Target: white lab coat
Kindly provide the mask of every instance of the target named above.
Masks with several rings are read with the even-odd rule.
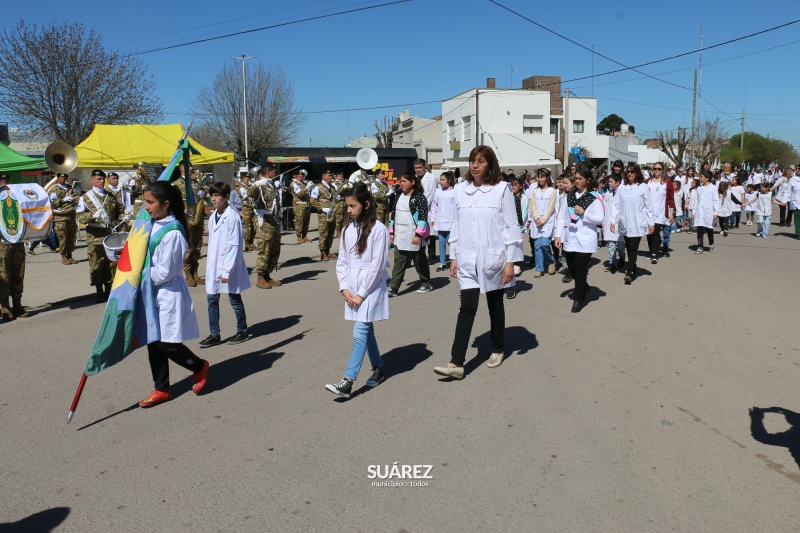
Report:
[[[791,209],[796,211],[800,209],[800,177],[796,175],[790,179],[788,186],[789,188],[789,205]]]
[[[618,212],[619,206],[614,201],[615,195],[613,192],[609,191],[604,194],[605,214],[603,225],[603,239],[607,241],[621,241],[622,237],[616,227],[616,231],[612,232],[610,227],[613,214],[616,210],[618,218]]]
[[[597,227],[603,224],[605,211],[602,200],[598,197],[592,202],[578,221],[574,223],[571,222],[567,202],[562,202],[556,219],[554,236],[561,239],[563,251],[586,253],[594,253],[597,249]],[[591,194],[589,191],[582,194]]]
[[[243,254],[244,246],[242,222],[241,218],[235,210],[229,206],[216,222],[216,210],[211,214],[208,224],[208,246],[206,268],[206,294],[214,294],[229,293],[238,294],[251,287],[250,280]],[[228,279],[227,284],[220,281],[223,277]]]
[[[347,225],[341,236],[336,268],[340,291],[347,289],[353,294],[364,298],[357,310],[345,302],[345,319],[363,322],[371,322],[388,319],[390,315],[387,282],[390,278],[387,271],[390,239],[387,227],[377,220],[369,236],[366,249],[360,257],[355,253],[358,236],[358,227],[354,220]]]
[[[718,210],[718,217],[730,217],[732,212],[732,207],[733,203],[731,199],[732,191],[730,187],[726,192],[725,196],[723,198],[720,194],[720,204]]]
[[[611,213],[610,223],[615,225],[618,232],[625,237],[640,237],[648,234],[649,227],[654,225],[654,216],[651,196],[648,186],[643,184],[626,184],[620,185],[614,198],[615,206]]]
[[[437,193],[438,181],[434,175],[427,171],[421,180],[428,206],[431,206]],[[430,227],[430,235],[434,236],[438,235],[437,228],[433,227]]]
[[[438,189],[433,202],[434,203],[430,204],[429,215],[431,226],[440,231],[450,231],[452,224],[454,214],[455,200],[455,191],[453,187],[446,189]]]
[[[720,204],[719,194],[716,187],[709,182],[708,184],[699,186],[696,190],[696,204],[694,210],[694,216],[693,223],[694,227],[705,227],[711,229],[713,228],[714,215],[718,215]]]
[[[189,292],[187,283],[183,275],[183,260],[188,248],[188,243],[180,231],[169,231],[154,250],[151,259],[150,275],[154,286],[156,308],[157,308],[161,342],[180,343],[200,337],[199,327],[192,299]],[[176,220],[172,214],[161,220],[154,221],[151,235],[155,235],[166,223]]]
[[[522,234],[519,230],[512,190],[507,183],[501,182],[496,185],[485,184],[476,188],[472,181],[456,184],[455,214],[450,236],[451,258],[457,261],[459,286],[463,289],[479,288],[482,293],[509,287],[515,285],[514,277],[508,284],[502,284],[502,274],[506,263],[521,262],[523,257]]]
[[[650,180],[647,185],[651,195],[652,206],[654,217],[654,222],[658,224],[665,225],[669,225],[669,220],[666,214],[667,185],[656,180]]]

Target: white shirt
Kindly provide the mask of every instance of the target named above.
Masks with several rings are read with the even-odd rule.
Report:
[[[596,198],[589,206],[577,222],[571,223],[567,202],[562,202],[557,218],[554,236],[561,239],[563,251],[586,253],[594,253],[597,249],[597,227],[603,224],[605,212],[602,200]],[[592,194],[588,191],[581,194],[576,193],[576,197],[580,198],[585,194]]]
[[[450,231],[452,224],[455,208],[455,189],[452,187],[447,189],[439,189],[436,194],[433,202],[429,211],[430,220],[438,231]]]
[[[669,221],[665,213],[666,211],[667,184],[653,179],[647,183],[651,196],[652,206],[654,217],[654,222],[657,224],[668,225]]]
[[[459,286],[463,289],[479,288],[483,293],[515,285],[514,277],[508,284],[502,284],[502,274],[506,263],[523,261],[522,236],[519,230],[512,190],[507,183],[501,182],[495,185],[485,184],[477,188],[472,181],[465,181],[455,186],[455,214],[450,236],[451,258],[457,261]]]
[[[700,227],[713,228],[714,215],[718,215],[720,203],[719,195],[716,187],[709,182],[708,184],[699,186],[696,190],[696,204],[694,210],[694,227]]]
[[[206,294],[232,293],[237,294],[251,287],[249,276],[243,255],[244,247],[242,220],[236,211],[229,206],[218,218],[216,209],[211,215],[208,224],[208,245],[206,269]],[[220,278],[228,278],[228,283],[222,283]]]
[[[356,249],[358,234],[358,224],[354,221],[349,223],[341,235],[336,271],[340,291],[347,289],[353,294],[364,298],[357,310],[345,302],[345,319],[364,322],[371,322],[388,319],[390,315],[387,282],[390,278],[388,274],[388,256],[390,240],[388,230],[380,221],[376,221],[367,239],[367,246],[363,254],[357,256]]]
[[[612,211],[611,223],[620,234],[627,237],[640,237],[648,234],[649,227],[654,226],[654,215],[651,195],[647,184],[631,184],[620,185],[614,198],[615,207]]]
[[[155,302],[157,310],[161,342],[179,343],[198,338],[200,334],[197,318],[187,283],[183,275],[183,259],[188,249],[188,243],[180,231],[174,230],[167,233],[153,252],[151,259],[150,276],[155,289]],[[154,221],[151,236],[155,236],[165,225],[175,219],[172,214],[161,220]]]
[[[718,217],[729,217],[732,212],[732,207],[734,204],[731,198],[732,194],[732,190],[729,188],[724,196],[720,195],[720,204],[718,212]]]
[[[729,189],[731,196],[735,196],[741,203],[732,202],[731,208],[731,212],[742,212],[742,204],[744,201],[745,189],[740,184]]]
[[[792,210],[800,210],[800,178],[796,175],[791,178],[788,185],[789,187],[789,204]]]
[[[610,228],[612,215],[618,209],[618,205],[614,202],[615,192],[609,191],[604,195],[605,211],[605,215],[603,225],[603,239],[607,241],[622,241],[622,236],[616,227],[613,233]]]
[[[766,193],[760,193],[756,202],[756,214],[760,216],[771,216],[772,212],[772,195],[771,191]]]

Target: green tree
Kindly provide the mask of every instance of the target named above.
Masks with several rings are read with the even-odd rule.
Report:
[[[746,132],[744,135],[743,150],[740,150],[742,135],[738,134],[732,136],[729,142],[723,149],[721,153],[721,161],[736,164],[745,162],[751,165],[767,165],[775,163],[784,168],[791,164],[797,163],[798,155],[795,149],[787,142],[777,139],[771,139],[753,132]]]
[[[597,131],[607,134],[611,132],[620,132],[622,123],[628,123],[621,117],[612,113],[604,118],[601,122],[597,124]],[[635,133],[635,126],[628,124],[630,133]]]

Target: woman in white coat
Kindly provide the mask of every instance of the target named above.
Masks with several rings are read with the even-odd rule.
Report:
[[[488,363],[490,369],[500,365],[504,356],[505,315],[503,294],[505,288],[514,286],[514,263],[523,260],[522,234],[519,229],[516,209],[511,188],[503,181],[498,160],[492,149],[483,145],[474,147],[469,156],[469,174],[464,182],[456,186],[455,216],[451,230],[451,275],[459,280],[461,302],[451,352],[451,360],[448,366],[434,368],[434,373],[456,379],[463,379],[467,347],[471,340],[471,332],[481,293],[486,294],[490,317],[492,353]]]
[[[618,231],[624,238],[628,258],[624,283],[629,286],[637,275],[636,269],[639,247],[642,236],[652,234],[654,230],[654,216],[651,195],[648,186],[644,184],[644,177],[639,166],[635,164],[627,166],[625,183],[619,187],[614,199],[615,204],[611,214],[610,230],[614,232]]]
[[[382,360],[374,332],[373,322],[390,319],[387,285],[389,278],[387,271],[390,239],[388,229],[377,219],[374,201],[367,184],[358,183],[344,195],[350,222],[342,231],[336,268],[339,289],[345,300],[345,319],[355,321],[353,332],[353,346],[343,379],[337,383],[324,386],[327,390],[345,398],[350,398],[353,384],[357,378],[366,352],[372,366],[372,374],[365,385],[375,387],[385,379]]]
[[[245,307],[242,300],[241,292],[251,287],[249,276],[244,259],[244,242],[241,216],[228,205],[231,190],[229,185],[223,182],[216,182],[209,187],[209,194],[214,210],[209,219],[208,228],[208,247],[206,267],[206,285],[210,335],[199,344],[202,349],[222,343],[219,322],[219,302],[221,293],[228,293],[228,298],[236,316],[237,333],[227,344],[238,344],[249,339]]]
[[[199,337],[199,326],[186,280],[182,274],[183,259],[188,249],[188,243],[185,236],[186,220],[183,201],[179,190],[165,181],[158,181],[147,186],[143,194],[145,208],[154,221],[148,247],[148,253],[150,278],[154,288],[157,316],[148,317],[148,322],[157,321],[161,339],[147,345],[148,353],[155,389],[150,396],[139,402],[140,407],[147,408],[169,400],[170,394],[168,359],[193,372],[194,385],[192,390],[199,395],[206,383],[209,363],[196,355],[182,343]]]
[[[704,234],[708,234],[709,240],[709,252],[715,252],[713,228],[714,222],[718,217],[718,211],[720,207],[720,198],[717,189],[711,182],[713,175],[710,171],[701,171],[700,176],[700,185],[696,190],[696,203],[693,214],[693,224],[697,233],[697,246],[694,252],[696,254],[702,254],[704,250],[703,241]]]
[[[602,199],[595,193],[596,183],[590,171],[584,168],[578,171],[574,177],[574,187],[567,197],[567,201],[562,203],[556,220],[555,237],[555,245],[563,248],[569,270],[575,284],[572,309],[573,314],[581,311],[588,288],[586,282],[588,274],[589,262],[592,255],[597,249],[597,227],[603,224],[605,212]]]

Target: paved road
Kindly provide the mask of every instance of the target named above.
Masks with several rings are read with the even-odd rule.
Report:
[[[341,378],[351,346],[351,324],[344,321],[332,263],[310,262],[317,244],[290,244],[295,236],[284,233],[282,287],[244,293],[253,339],[245,344],[198,351],[212,362],[207,392],[198,398],[190,391],[191,376],[172,365],[175,400],[147,411],[134,406],[153,389],[145,353],[139,350],[117,366],[89,379],[74,421],[67,427],[64,419],[103,311],[89,296],[87,263],[62,267],[53,253],[28,258],[25,304],[39,309],[32,318],[0,324],[0,532],[13,531],[333,531],[797,531],[800,490],[800,347],[797,322],[799,242],[780,235],[758,240],[745,227],[718,241],[717,253],[697,256],[687,251],[693,236],[674,235],[672,256],[655,265],[641,264],[646,272],[630,286],[595,265],[590,272],[591,302],[579,315],[570,314],[569,286],[556,275],[534,280],[529,269],[522,273],[519,297],[506,303],[508,359],[498,369],[488,369],[488,318],[482,306],[474,328],[476,347],[463,382],[440,380],[430,369],[448,361],[458,301],[458,283],[435,273],[433,293],[406,292],[391,301],[392,319],[375,327],[389,377],[380,387],[366,391],[367,362],[350,401],[339,401],[322,387]],[[373,487],[369,468],[432,464],[428,486]],[[193,290],[202,332],[207,332],[205,294],[201,286]],[[223,336],[235,333],[233,312],[222,303]],[[786,409],[751,417],[751,407]]]

